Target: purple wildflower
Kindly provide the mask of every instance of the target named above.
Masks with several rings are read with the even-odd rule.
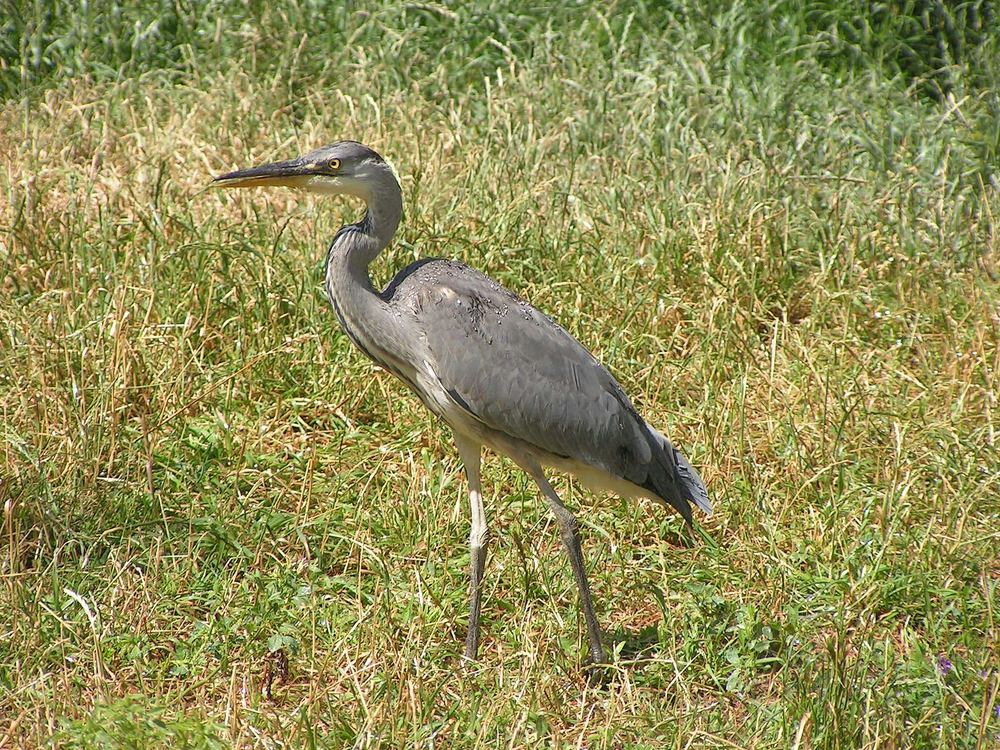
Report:
[[[1000,718],[1000,704],[994,706],[994,714],[996,718]]]
[[[949,674],[953,667],[952,663],[948,657],[942,654],[937,658],[937,666],[939,671],[942,676],[946,676]]]

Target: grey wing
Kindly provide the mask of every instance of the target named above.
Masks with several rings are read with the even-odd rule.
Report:
[[[578,460],[642,486],[646,483],[655,443],[646,424],[610,373],[572,336],[532,306],[524,302],[483,275],[463,265],[446,261],[435,261],[422,267],[407,296],[418,295],[415,310],[435,375],[454,402],[486,426],[540,448],[556,456]]]

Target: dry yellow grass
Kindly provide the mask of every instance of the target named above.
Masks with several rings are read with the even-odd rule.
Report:
[[[560,79],[544,66],[512,61],[492,73],[479,96],[429,97],[423,85],[371,95],[371,70],[358,66],[290,97],[283,75],[207,74],[183,85],[142,77],[115,84],[69,79],[30,103],[6,102],[0,112],[0,415],[3,421],[0,693],[0,746],[87,746],[103,727],[121,741],[180,746],[677,747],[895,747],[940,738],[940,746],[989,747],[995,732],[1000,464],[996,449],[1000,306],[989,268],[996,251],[996,193],[984,188],[977,212],[943,166],[938,183],[921,166],[920,144],[901,143],[895,157],[916,165],[888,175],[840,147],[859,126],[856,113],[796,109],[802,141],[711,126],[727,119],[725,103],[664,100],[666,71],[605,74],[563,60]],[[352,351],[324,306],[318,265],[328,236],[360,207],[322,204],[292,193],[224,195],[205,189],[213,174],[293,154],[342,136],[369,142],[396,163],[408,199],[405,224],[377,277],[420,255],[455,256],[485,270],[553,315],[610,365],[645,413],[694,456],[717,502],[703,540],[688,545],[656,508],[566,490],[581,512],[599,612],[618,656],[610,688],[589,687],[577,667],[580,644],[572,580],[553,529],[527,481],[498,460],[487,466],[488,506],[497,541],[489,563],[482,663],[459,669],[466,580],[464,483],[445,432],[395,382]],[[980,262],[960,262],[956,250],[972,246]],[[274,653],[289,656],[287,680]]]

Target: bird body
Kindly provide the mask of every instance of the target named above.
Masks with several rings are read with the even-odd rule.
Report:
[[[403,328],[420,333],[408,341],[409,361],[418,363],[413,375],[402,377],[429,409],[456,430],[478,440],[496,452],[511,456],[520,466],[529,461],[573,474],[591,489],[629,496],[645,496],[669,503],[690,520],[690,506],[678,485],[684,484],[672,446],[639,415],[618,382],[574,337],[538,310],[477,270],[452,260],[434,259],[413,263],[398,274],[380,297],[402,320]],[[707,496],[695,491],[691,499],[707,510]]]
[[[623,389],[602,364],[564,329],[528,303],[478,271],[450,259],[424,259],[407,266],[380,292],[373,287],[367,267],[393,237],[402,215],[401,189],[393,171],[377,153],[356,142],[342,141],[293,160],[235,172],[216,178],[221,186],[292,185],[317,192],[354,194],[366,201],[368,211],[360,222],[340,228],[327,253],[325,290],[346,335],[369,357],[404,382],[433,413],[452,428],[469,480],[472,510],[470,627],[465,656],[476,658],[481,586],[487,539],[479,476],[481,445],[510,457],[537,482],[558,521],[580,590],[593,661],[603,661],[604,654],[584,570],[576,521],[544,478],[543,465],[573,474],[591,489],[653,498],[678,510],[689,524],[692,505],[711,513],[706,489],[696,471],[671,443],[639,415]]]

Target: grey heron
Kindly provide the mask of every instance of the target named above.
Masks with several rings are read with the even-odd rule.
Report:
[[[480,467],[482,446],[508,456],[534,480],[552,511],[571,563],[586,624],[591,662],[600,664],[606,660],[585,569],[577,520],[547,480],[543,466],[574,474],[589,488],[629,497],[645,496],[677,509],[690,526],[693,505],[711,514],[707,491],[695,468],[664,436],[641,417],[617,381],[584,346],[544,314],[472,267],[447,259],[423,259],[406,266],[381,292],[372,285],[368,267],[393,238],[403,214],[402,189],[391,166],[371,148],[353,141],[341,141],[292,159],[227,173],[213,180],[220,187],[286,186],[328,195],[346,194],[361,198],[368,207],[361,221],[340,228],[330,244],[326,258],[325,291],[344,332],[365,355],[404,382],[432,412],[450,426],[467,476],[471,508],[470,555],[470,613],[464,656],[473,661],[478,655],[482,584],[489,532],[481,494]]]

